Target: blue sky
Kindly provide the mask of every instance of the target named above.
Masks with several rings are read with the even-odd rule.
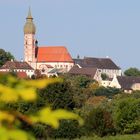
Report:
[[[40,46],[45,45],[63,45],[67,47],[72,56],[72,57],[76,57],[78,53],[82,57],[86,56],[99,57],[104,57],[108,56],[114,60],[118,65],[124,69],[131,67],[135,67],[140,68],[140,4],[140,0],[37,0],[0,0],[0,15],[1,19],[0,24],[0,39],[1,47],[7,51],[10,51],[19,61],[23,56],[23,28],[28,11],[29,6],[31,6],[32,13],[37,30],[36,37],[38,40]]]

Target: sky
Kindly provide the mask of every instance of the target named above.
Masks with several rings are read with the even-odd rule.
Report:
[[[36,33],[36,37],[39,43],[39,46],[66,46],[73,58],[77,58],[78,53],[82,59],[84,56],[95,57],[109,57],[118,65],[124,70],[130,67],[135,67],[140,68],[140,0],[0,0],[0,48],[11,52],[15,56],[17,60],[21,60],[23,57],[23,38],[24,36],[23,31],[23,27],[25,23],[29,7],[30,5],[37,31]]]

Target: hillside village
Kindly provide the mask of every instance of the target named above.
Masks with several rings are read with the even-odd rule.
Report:
[[[34,25],[33,18],[31,12],[30,8],[26,20],[26,22],[24,26],[24,60],[20,61],[13,61],[15,60],[8,61],[1,67],[0,68],[0,72],[2,73],[6,73],[11,71],[11,70],[17,73],[17,75],[21,78],[34,77],[37,73],[37,72],[41,75],[49,77],[56,76],[58,76],[62,74],[67,73],[71,75],[84,75],[91,78],[95,80],[99,83],[99,85],[106,87],[112,87],[124,90],[124,92],[126,92],[130,93],[134,90],[140,90],[140,77],[130,77],[124,76],[120,67],[116,64],[115,64],[111,58],[104,58],[84,57],[83,59],[78,56],[77,58],[72,58],[68,50],[65,46],[38,46],[38,41],[35,37],[36,31],[36,26]]]
[[[23,39],[23,59],[17,61],[15,58],[10,52],[0,49],[0,140],[19,140],[17,139],[26,140],[140,140],[140,70],[134,67],[131,67],[123,72],[122,68],[110,57],[102,57],[86,56],[82,57],[79,55],[74,59],[66,46],[56,46],[40,45],[39,41],[36,37],[36,30],[37,30],[30,8],[29,9],[23,29],[24,38]],[[56,10],[52,5],[51,9]],[[119,5],[123,3],[121,0]],[[90,51],[90,50],[86,48],[88,45],[84,48]],[[79,0],[78,7],[81,1]],[[72,2],[70,1],[68,5]],[[91,53],[95,51],[92,50]]]

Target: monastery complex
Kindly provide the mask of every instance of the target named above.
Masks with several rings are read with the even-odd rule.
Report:
[[[0,72],[4,72],[3,73],[12,71],[16,72],[18,76],[22,78],[35,76],[35,71],[38,70],[41,75],[44,75],[48,77],[53,76],[57,76],[60,74],[67,73],[71,75],[83,75],[91,78],[97,81],[101,86],[108,87],[115,87],[121,89],[122,89],[127,92],[131,92],[133,90],[140,90],[140,76],[139,78],[133,77],[126,77],[122,75],[122,71],[120,67],[113,62],[110,58],[103,58],[85,57],[82,59],[78,57],[79,58],[72,58],[70,54],[65,46],[38,46],[38,42],[35,36],[36,34],[36,27],[33,21],[33,17],[32,17],[30,9],[29,10],[28,15],[26,19],[26,22],[24,26],[24,57],[23,61],[8,61],[0,68]],[[106,79],[103,79],[102,75],[106,75]]]

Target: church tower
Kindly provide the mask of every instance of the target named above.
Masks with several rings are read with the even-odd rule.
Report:
[[[25,61],[31,65],[36,62],[35,54],[36,50],[35,41],[35,36],[36,28],[33,22],[33,16],[32,18],[30,7],[29,9],[28,16],[27,16],[25,25],[24,26],[24,61]]]

